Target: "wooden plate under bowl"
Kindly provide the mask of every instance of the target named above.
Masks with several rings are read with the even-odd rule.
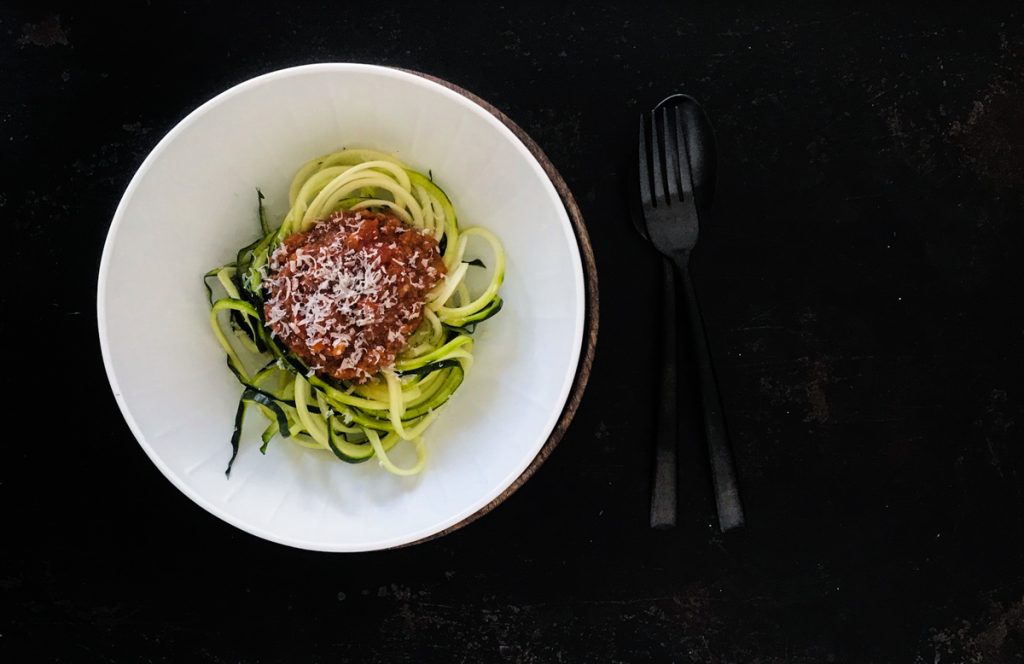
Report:
[[[578,204],[564,179],[537,143],[520,127],[500,110],[480,97],[452,83],[434,76],[411,70],[402,70],[422,77],[447,88],[471,100],[489,112],[511,130],[535,157],[559,194],[572,224],[583,263],[585,286],[585,324],[582,350],[571,390],[558,421],[545,443],[532,462],[509,487],[485,506],[465,519],[438,533],[404,546],[409,546],[439,538],[465,526],[491,511],[505,500],[526,482],[551,454],[568,428],[578,408],[590,376],[597,341],[599,314],[598,279],[593,249]]]

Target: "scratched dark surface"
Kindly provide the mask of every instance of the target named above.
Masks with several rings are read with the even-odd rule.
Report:
[[[8,283],[0,292],[5,343],[6,446],[0,466],[0,659],[9,662],[395,662],[1024,662],[1024,397],[1024,11],[983,9],[979,3],[930,10],[789,3],[782,8],[624,4],[557,9],[556,3],[352,4],[140,7],[97,14],[45,2],[0,8],[0,216],[7,234]],[[190,502],[154,469],[121,420],[102,371],[94,319],[95,275],[108,223],[128,179],[160,137],[195,106],[232,84],[277,67],[331,60],[386,64],[430,72],[469,89],[500,107],[539,142],[576,192],[593,239],[601,282],[601,336],[591,383],[575,422],[552,458],[521,490],[489,516],[451,536],[410,549],[363,555],[329,555],[290,550],[232,529]],[[733,437],[749,522],[747,531],[723,537],[715,531],[705,462],[696,440],[683,453],[682,527],[666,533],[646,528],[655,396],[658,268],[625,219],[636,114],[672,91],[686,91],[703,101],[720,139],[720,194],[694,263]]]

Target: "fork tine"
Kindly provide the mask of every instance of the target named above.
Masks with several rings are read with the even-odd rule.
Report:
[[[650,124],[651,128],[651,142],[653,174],[653,190],[655,206],[662,204],[667,205],[668,203],[666,199],[665,192],[666,187],[664,178],[665,168],[665,149],[663,137],[659,132],[657,113],[652,111]]]
[[[654,199],[650,174],[648,139],[648,134],[646,130],[646,116],[641,114],[639,128],[639,179],[641,202],[643,206],[649,206],[654,205],[653,200]]]
[[[681,114],[676,113],[674,108],[673,113],[674,120],[673,125],[675,137],[675,153],[679,160],[680,196],[680,200],[684,200],[688,197],[693,197],[692,166],[686,142],[686,135]]]
[[[680,180],[681,169],[679,149],[675,107],[669,106],[659,109],[659,118],[661,122],[666,155],[666,167],[667,193],[666,197],[670,205],[675,201],[682,201],[682,192]]]

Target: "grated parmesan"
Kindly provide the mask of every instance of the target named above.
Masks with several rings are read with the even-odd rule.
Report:
[[[405,226],[393,215],[363,212],[337,212],[314,226],[312,230],[290,237],[271,254],[265,283],[268,295],[264,310],[267,326],[316,371],[341,379],[364,382],[383,367],[390,365],[422,318],[425,295],[445,273],[437,243],[431,236]]]

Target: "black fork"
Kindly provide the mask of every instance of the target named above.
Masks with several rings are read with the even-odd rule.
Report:
[[[744,517],[712,359],[696,293],[689,272],[689,256],[698,239],[700,223],[700,208],[707,210],[713,197],[715,158],[713,134],[706,116],[694,98],[684,95],[674,95],[660,102],[651,113],[641,118],[639,142],[639,187],[642,218],[637,220],[638,228],[665,258],[663,370],[651,519],[652,527],[674,526],[676,510],[676,409],[686,404],[679,404],[676,380],[675,280],[682,284],[702,398],[704,428],[707,441],[720,529],[724,532],[744,525]]]

